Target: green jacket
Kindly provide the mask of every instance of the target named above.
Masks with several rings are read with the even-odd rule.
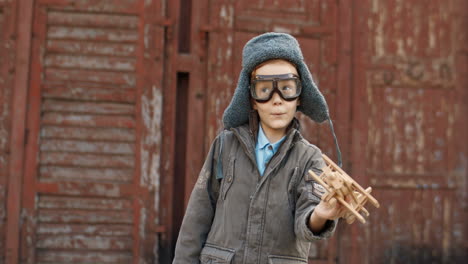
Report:
[[[318,234],[313,234],[307,225],[308,218],[320,200],[319,188],[313,188],[317,185],[307,173],[310,168],[319,174],[324,164],[320,150],[303,138],[298,130],[299,124],[297,120],[293,121],[281,146],[267,165],[263,177],[258,172],[255,156],[255,149],[258,121],[251,118],[249,124],[223,131],[215,140],[212,145],[191,195],[180,231],[176,247],[174,263],[180,264],[207,263],[259,264],[268,263],[297,264],[306,263],[311,241],[322,239],[331,236],[338,221],[328,221],[323,231]]]

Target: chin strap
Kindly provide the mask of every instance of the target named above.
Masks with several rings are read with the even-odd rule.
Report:
[[[340,168],[342,167],[342,158],[341,153],[338,142],[336,135],[334,131],[333,123],[332,122],[330,117],[329,119],[328,119],[331,131],[333,136],[336,149],[337,153],[337,157],[338,161],[337,163]]]

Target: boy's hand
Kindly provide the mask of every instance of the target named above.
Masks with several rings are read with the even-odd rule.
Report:
[[[322,218],[328,220],[334,220],[339,218],[343,216],[347,209],[334,198],[331,198],[328,202],[321,200],[320,202],[316,207],[314,211],[317,217]]]
[[[319,233],[323,228],[327,220],[334,220],[344,216],[346,213],[346,207],[339,203],[335,198],[332,198],[328,201],[324,201],[323,198],[316,207],[310,217],[309,222],[309,228],[315,233]],[[347,196],[346,195],[345,199],[348,203],[351,197]]]

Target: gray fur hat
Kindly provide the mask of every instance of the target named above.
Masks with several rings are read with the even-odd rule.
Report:
[[[302,87],[302,92],[300,96],[301,103],[298,107],[298,111],[302,112],[313,120],[319,123],[329,119],[329,113],[326,101],[313,80],[312,76],[304,60],[299,44],[295,38],[288,34],[282,33],[266,33],[253,38],[244,45],[243,54],[242,68],[234,95],[229,105],[223,115],[223,122],[226,129],[239,126],[248,122],[251,108],[250,103],[250,92],[249,88],[251,72],[255,69],[256,66],[268,60],[277,59],[283,59],[293,63],[296,67],[301,79]]]

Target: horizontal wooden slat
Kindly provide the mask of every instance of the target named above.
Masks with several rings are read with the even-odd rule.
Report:
[[[134,43],[138,41],[138,31],[134,30],[118,29],[87,28],[70,27],[61,26],[50,26],[47,33],[47,39],[66,39],[96,41],[122,42],[129,43]]]
[[[104,155],[82,154],[69,153],[55,152],[42,152],[40,155],[40,165],[46,165],[69,166],[87,167],[128,168],[134,168],[134,161],[135,157],[128,155]]]
[[[56,99],[58,98],[62,99],[75,100],[102,101],[115,102],[119,102],[134,103],[136,94],[134,90],[121,90],[117,91],[112,89],[89,89],[83,86],[69,87],[49,87],[45,86],[42,94],[44,98],[52,98]]]
[[[130,169],[101,169],[79,168],[56,167],[48,166],[41,166],[40,171],[39,179],[44,181],[71,180],[78,180],[87,181],[91,180],[101,182],[111,181],[114,182],[131,182],[134,172]]]
[[[65,250],[41,249],[37,249],[37,258],[38,264],[63,263],[104,263],[121,264],[125,264],[132,263],[133,258],[131,252],[111,252],[101,251],[97,252],[93,251],[87,251],[84,255],[81,251]]]
[[[59,5],[62,10],[69,10],[74,12],[78,11],[91,12],[118,13],[131,14],[141,12],[140,6],[141,2],[140,0],[98,0],[96,1],[84,0],[37,0],[39,3],[44,5],[49,4]]]
[[[136,189],[129,180],[127,183],[119,183],[115,181],[107,182],[100,180],[89,181],[85,179],[64,180],[62,181],[55,179],[38,179],[40,180],[37,184],[38,193],[39,192],[43,194],[58,195],[65,195],[80,196],[84,197],[88,196],[118,198],[129,197],[137,194],[141,194],[147,189]]]
[[[100,115],[84,115],[74,114],[52,113],[44,113],[42,120],[42,124],[47,125],[60,125],[69,126],[92,127],[104,127],[127,128],[135,128],[135,118],[131,116]]]
[[[62,209],[58,210],[52,209],[39,209],[38,212],[38,221],[42,223],[80,223],[85,224],[89,223],[100,224],[131,224],[133,221],[133,215],[131,210],[123,211],[118,211],[88,210],[66,210]]]
[[[58,209],[86,209],[95,210],[99,209],[106,210],[128,210],[132,209],[132,202],[127,199],[121,199],[95,198],[78,197],[58,196],[40,195],[37,205],[39,208]]]
[[[36,246],[38,248],[61,249],[80,249],[103,250],[132,250],[132,239],[124,237],[102,237],[96,236],[74,235],[67,235],[47,236],[37,235]]]
[[[135,109],[134,105],[126,104],[112,103],[90,102],[68,101],[47,99],[42,102],[42,111],[67,112],[94,114],[109,114],[116,115],[114,114],[127,115],[135,115]]]
[[[50,26],[54,24],[72,26],[97,27],[114,27],[132,29],[137,29],[139,20],[137,16],[106,14],[65,12],[61,11],[49,11],[48,14],[48,18],[47,22]]]
[[[61,53],[91,55],[123,56],[133,57],[136,56],[136,47],[134,44],[114,43],[87,42],[83,41],[57,40],[48,40],[46,46],[47,44],[47,53]]]
[[[93,142],[73,140],[64,140],[46,139],[41,140],[40,151],[64,151],[69,152],[92,153],[122,154],[128,154],[133,155],[135,152],[135,144],[125,143],[103,142]]]
[[[81,69],[94,70],[99,70],[122,71],[131,72],[135,71],[136,63],[135,59],[131,58],[120,58],[104,56],[96,56],[74,55],[50,54],[45,56],[44,64],[46,67],[67,68]]]
[[[100,71],[75,70],[69,69],[63,69],[45,68],[45,81],[71,81],[92,82],[96,83],[109,84],[104,88],[112,88],[111,84],[112,85],[126,85],[131,87],[135,87],[136,82],[136,78],[135,74],[129,73],[108,72]],[[73,88],[75,85],[68,85],[62,84],[62,87],[66,87]],[[78,87],[86,88],[85,84]],[[44,86],[48,85],[43,84]]]
[[[111,224],[113,225],[105,224],[63,224],[53,223],[51,224],[45,223],[38,224],[36,233],[42,235],[47,235],[70,234],[82,234],[92,236],[131,236],[133,231],[133,226],[126,224]]]
[[[48,126],[43,126],[41,129],[41,138],[66,139],[72,139],[93,140],[91,141],[100,140],[107,140],[112,139],[112,141],[135,141],[135,133],[133,129],[115,128],[90,128],[70,127]]]

